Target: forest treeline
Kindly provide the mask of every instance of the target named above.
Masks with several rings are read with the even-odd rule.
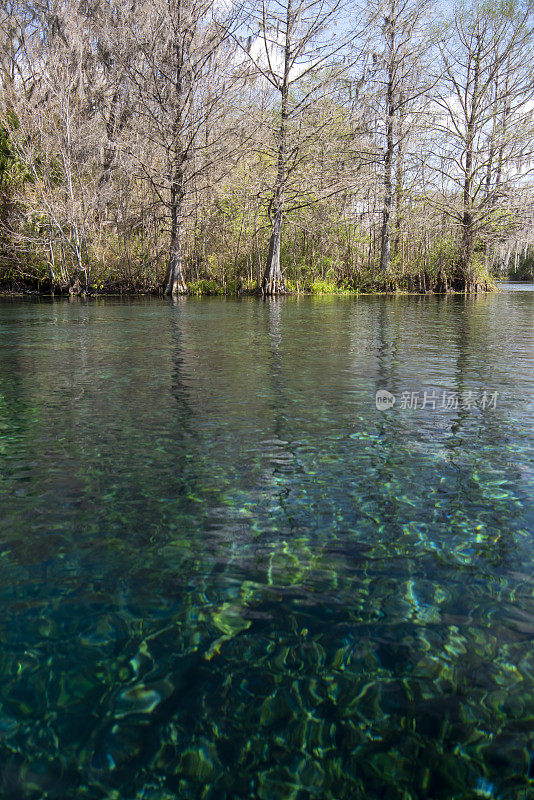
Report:
[[[532,151],[534,144],[534,51],[531,7],[516,0],[476,0],[453,7],[424,0],[365,0],[361,3],[330,0],[191,0],[0,0],[0,287],[76,293],[106,291],[164,291],[168,294],[377,290],[476,291],[490,287],[493,276],[509,268],[532,273]]]

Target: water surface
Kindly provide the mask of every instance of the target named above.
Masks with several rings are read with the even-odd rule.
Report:
[[[534,771],[534,293],[529,285],[508,284],[499,295],[474,297],[291,298],[266,302],[211,299],[59,302],[0,300],[0,795],[10,798],[277,800],[532,798]],[[379,388],[396,396],[395,406],[380,412],[374,402]]]

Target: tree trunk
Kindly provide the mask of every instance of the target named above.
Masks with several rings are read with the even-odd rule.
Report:
[[[285,292],[285,288],[280,265],[280,250],[283,212],[280,206],[275,212],[270,240],[267,264],[263,278],[262,291],[264,295],[270,296]]]
[[[473,263],[475,232],[474,215],[472,205],[472,171],[473,151],[471,123],[469,123],[468,132],[466,154],[466,160],[463,197],[462,230],[461,251],[460,255],[461,271],[461,277],[467,284],[471,277]]]
[[[395,231],[393,245],[393,254],[395,258],[400,260],[403,274],[404,274],[404,267],[401,244],[402,240],[402,228],[403,220],[402,216],[403,202],[404,176],[404,155],[402,142],[404,135],[404,115],[399,113],[397,121],[398,138],[396,152],[395,187]],[[404,104],[404,93],[401,91],[399,99],[399,108],[402,109]]]
[[[277,174],[272,207],[273,216],[271,234],[267,261],[262,283],[262,294],[268,296],[285,293],[285,287],[280,265],[280,254],[282,225],[284,206],[284,192],[286,176],[286,162],[289,109],[289,76],[291,64],[291,38],[293,22],[292,1],[288,0],[286,19],[286,29],[284,59],[284,74],[281,88],[281,119],[279,133]]]
[[[390,218],[391,214],[392,198],[391,159],[392,153],[389,148],[389,140],[386,155],[384,189],[385,187],[383,214],[383,219],[381,233],[381,254],[380,263],[381,271],[385,274],[389,271],[391,249],[390,245],[391,225]]]
[[[178,0],[175,7],[176,21],[176,39],[174,43],[176,77],[174,87],[175,115],[172,130],[172,147],[170,151],[171,159],[170,192],[171,233],[170,239],[168,277],[165,291],[166,295],[174,296],[186,294],[187,290],[183,270],[183,207],[185,192],[185,177],[184,170],[187,159],[190,155],[183,146],[183,125],[184,105],[186,93],[184,83],[184,71],[187,58],[187,39],[182,29],[182,0]]]
[[[173,182],[171,189],[171,237],[169,255],[168,277],[165,290],[165,294],[171,296],[186,294],[187,290],[183,272],[183,259],[182,236],[183,227],[182,220],[182,191],[177,192],[177,185]]]
[[[475,127],[475,119],[477,111],[477,106],[480,101],[478,92],[480,71],[480,52],[481,44],[479,39],[477,43],[477,51],[474,58],[473,77],[473,86],[470,113],[467,122],[465,156],[465,167],[463,193],[462,234],[461,249],[460,255],[462,278],[466,287],[471,283],[475,240],[475,219],[472,194]]]
[[[391,246],[390,242],[391,234],[391,211],[393,195],[392,178],[392,172],[394,149],[394,119],[395,111],[394,98],[395,66],[394,60],[395,56],[394,46],[395,42],[395,32],[394,9],[391,9],[391,18],[388,23],[388,47],[389,51],[388,78],[386,105],[387,118],[386,123],[386,146],[384,176],[384,197],[383,218],[381,234],[381,250],[380,267],[383,274],[388,272],[390,264]]]
[[[474,253],[474,221],[472,212],[469,210],[465,210],[463,215],[462,228],[461,264],[462,273],[462,277],[466,282],[470,280],[472,270]]]

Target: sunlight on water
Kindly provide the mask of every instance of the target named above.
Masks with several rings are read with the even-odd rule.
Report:
[[[0,302],[0,589],[2,600],[0,667],[1,794],[7,798],[282,800],[361,798],[530,798],[534,783],[534,429],[534,292],[515,286],[489,297],[290,298],[268,303],[246,300]],[[401,395],[429,391],[457,395],[459,408],[408,407]],[[395,395],[395,406],[380,412],[374,402],[379,388]],[[494,408],[481,407],[484,391],[498,393]],[[477,401],[467,409],[461,404],[469,391]]]

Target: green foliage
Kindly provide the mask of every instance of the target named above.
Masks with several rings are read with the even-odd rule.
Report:
[[[434,241],[431,249],[427,257],[427,270],[430,274],[437,275],[438,272],[443,269],[447,271],[458,260],[458,245],[452,235],[447,236],[439,236]]]
[[[534,252],[532,248],[528,248],[526,253],[522,253],[516,261],[515,257],[510,263],[508,273],[508,277],[515,280],[534,280]]]
[[[14,138],[19,130],[19,122],[14,112],[8,110],[0,124],[0,189],[4,194],[9,194],[26,182],[32,182],[33,177],[27,166],[21,159],[17,151]]]
[[[202,279],[189,283],[187,287],[189,294],[201,296],[204,295],[222,295],[225,293],[222,285],[214,280]]]
[[[317,279],[319,280],[313,280],[305,289],[315,295],[331,294],[340,295],[348,295],[356,293],[358,290],[347,280],[340,283],[335,283],[331,281]]]
[[[475,250],[471,266],[470,277],[472,282],[477,285],[487,285],[489,289],[495,287],[494,281],[488,270],[486,263],[486,259],[480,244]]]
[[[314,280],[310,286],[310,290],[312,294],[333,294],[337,293],[338,288],[336,284],[329,282],[325,280]]]

